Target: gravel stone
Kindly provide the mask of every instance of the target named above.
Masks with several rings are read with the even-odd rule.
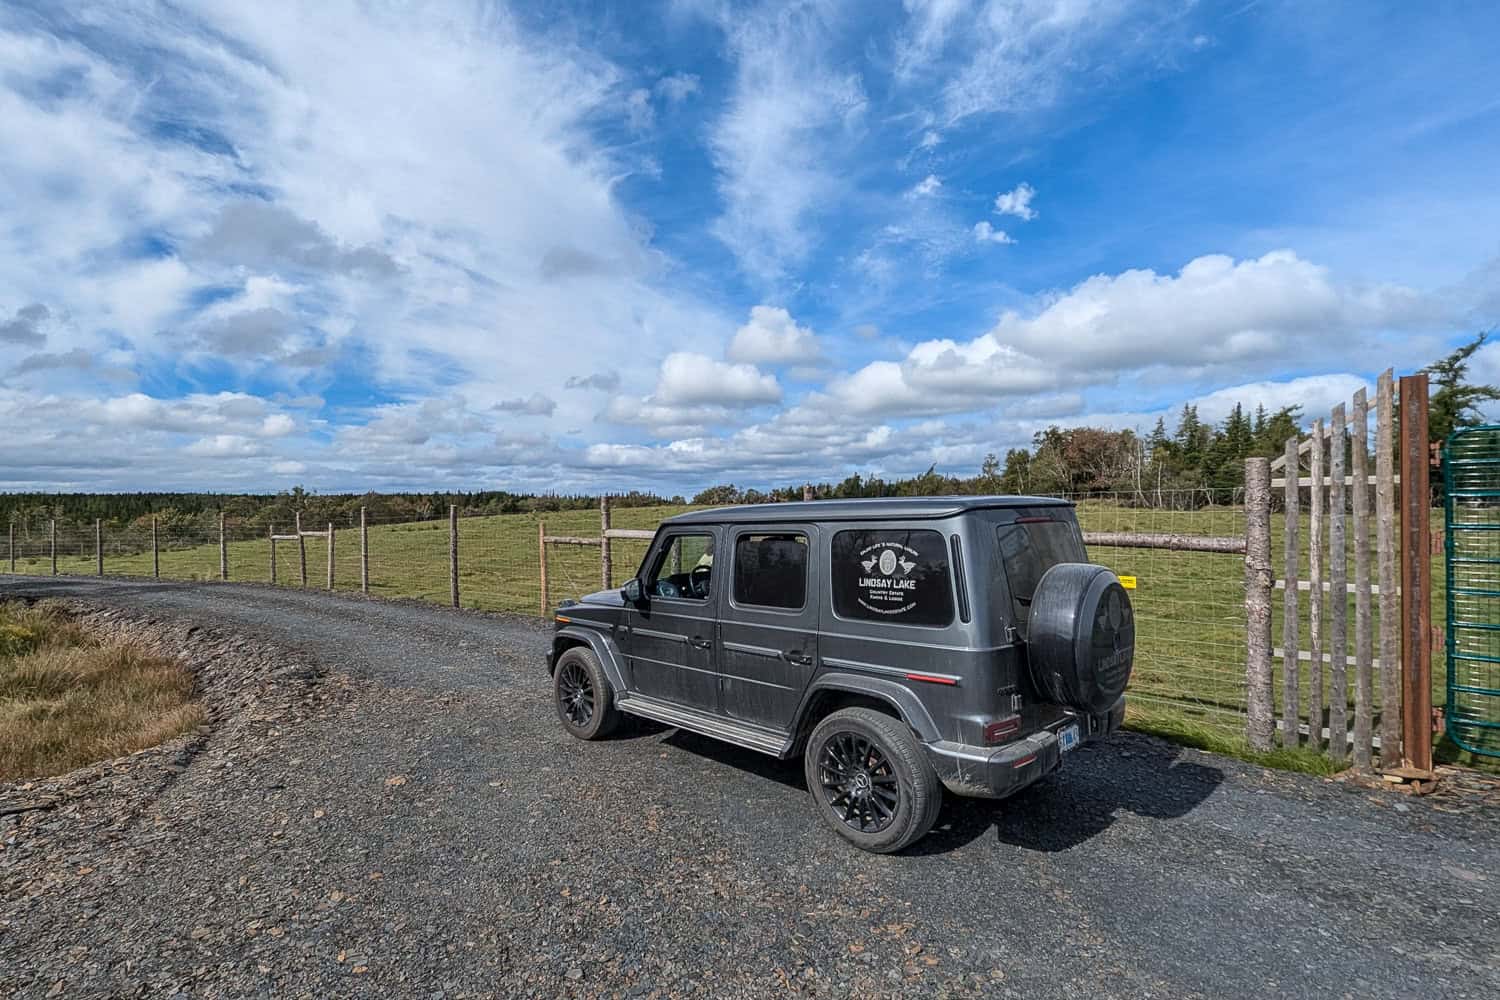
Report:
[[[1059,997],[1493,997],[1500,994],[1500,808],[1490,795],[1410,797],[1355,782],[1279,773],[1128,733],[1070,755],[1064,772],[1003,803],[949,799],[935,832],[898,857],[851,850],[812,814],[798,766],[655,725],[631,724],[611,741],[574,742],[556,725],[542,662],[551,629],[541,620],[248,585],[3,577],[0,597],[65,597],[95,630],[139,638],[182,658],[198,677],[211,723],[167,745],[56,778],[0,787],[0,995],[110,997],[972,996]]]

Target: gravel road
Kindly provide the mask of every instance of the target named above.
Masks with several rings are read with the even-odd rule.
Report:
[[[949,799],[937,830],[904,856],[874,857],[847,848],[810,812],[798,767],[656,726],[635,726],[614,740],[589,745],[566,738],[553,717],[542,661],[549,631],[541,621],[254,587],[0,578],[0,596],[67,596],[161,620],[184,620],[273,643],[328,670],[321,683],[343,691],[306,717],[242,727],[234,738],[215,736],[113,843],[74,843],[52,852],[45,886],[0,863],[0,989],[28,996],[324,997],[882,995],[1040,997],[1487,997],[1500,994],[1500,809],[1362,790],[1347,783],[1276,773],[1131,734],[1078,751],[1063,774],[1002,804]],[[29,834],[0,818],[0,847]]]

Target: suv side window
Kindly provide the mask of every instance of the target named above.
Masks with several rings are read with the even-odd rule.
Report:
[[[998,526],[997,531],[999,551],[1005,570],[1016,624],[1024,636],[1027,632],[1030,606],[1036,587],[1047,570],[1057,563],[1087,561],[1078,530],[1072,521],[1048,519],[1018,522]]]
[[[942,628],[953,622],[954,610],[947,549],[942,534],[932,530],[886,529],[846,529],[833,534],[831,564],[834,611],[840,618]]]
[[[733,595],[736,604],[787,610],[800,610],[805,606],[808,563],[808,538],[802,533],[741,534],[735,541]]]
[[[714,554],[713,537],[708,534],[680,534],[672,536],[658,557],[647,580],[647,593],[654,596],[695,600],[706,600],[710,596]]]

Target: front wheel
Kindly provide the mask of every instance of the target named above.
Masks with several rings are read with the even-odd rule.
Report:
[[[935,823],[942,804],[942,785],[918,740],[903,721],[868,709],[854,707],[833,713],[819,723],[810,736],[803,764],[808,787],[820,816],[833,830],[857,847],[877,854],[900,850],[924,836]]]
[[[612,690],[596,657],[584,646],[567,649],[559,658],[553,674],[555,708],[564,729],[577,738],[584,740],[602,739],[613,731],[618,721],[618,711],[614,708]]]

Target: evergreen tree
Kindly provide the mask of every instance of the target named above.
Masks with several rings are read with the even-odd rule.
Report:
[[[1478,408],[1484,402],[1500,400],[1500,390],[1491,385],[1475,385],[1468,382],[1467,376],[1470,359],[1486,342],[1489,335],[1487,331],[1481,333],[1473,340],[1422,370],[1429,374],[1436,389],[1429,396],[1429,441],[1443,441],[1456,429],[1477,425],[1483,421]]]

